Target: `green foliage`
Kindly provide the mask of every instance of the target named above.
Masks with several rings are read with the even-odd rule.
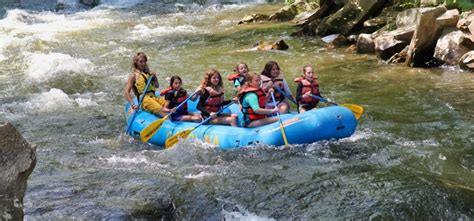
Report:
[[[403,10],[411,8],[419,7],[420,5],[420,0],[400,0],[400,4],[399,2],[397,9],[399,10]]]
[[[468,11],[474,9],[474,2],[471,1],[473,0],[445,0],[446,5],[449,7],[451,7],[459,9],[461,11]]]

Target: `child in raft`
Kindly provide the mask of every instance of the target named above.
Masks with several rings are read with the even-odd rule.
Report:
[[[298,83],[296,91],[296,101],[298,102],[299,112],[302,113],[309,110],[316,108],[316,107],[319,102],[319,100],[310,95],[315,95],[320,96],[318,77],[314,74],[313,69],[311,65],[305,65],[303,68],[303,75],[293,80]]]
[[[233,126],[237,126],[237,114],[216,114],[216,112],[220,111],[222,107],[228,104],[233,101],[224,101],[224,91],[222,79],[221,74],[215,69],[211,69],[206,72],[203,79],[201,84],[198,89],[200,90],[200,96],[199,101],[197,105],[197,109],[201,111],[201,116],[205,119],[211,116],[213,118],[208,122],[211,124],[224,124]]]
[[[280,114],[288,113],[290,107],[288,103],[285,99],[287,96],[293,99],[292,96],[291,91],[283,75],[277,62],[273,61],[268,61],[265,65],[261,73],[262,84],[262,88],[267,94],[268,100],[267,98],[266,107],[268,108],[272,108],[275,106],[271,97],[270,93],[274,93],[275,102]]]
[[[271,117],[267,117],[267,115],[274,114],[280,110],[276,107],[272,109],[265,108],[265,104],[267,100],[266,94],[265,93],[260,86],[261,82],[260,75],[255,73],[251,73],[247,75],[246,82],[237,95],[242,106],[242,112],[244,116],[243,121],[243,126],[251,128],[268,124],[278,121],[275,116]]]
[[[170,80],[170,87],[165,89],[160,92],[160,95],[165,97],[165,102],[164,106],[165,110],[171,112],[171,121],[184,121],[199,122],[203,119],[199,116],[201,115],[189,113],[187,108],[187,104],[182,105],[179,109],[175,108],[179,105],[185,100],[187,99],[188,95],[186,91],[182,87],[182,79],[178,76],[172,76]]]
[[[243,62],[239,62],[234,69],[234,74],[228,76],[228,80],[233,82],[233,84],[237,92],[238,92],[245,83],[246,79],[249,69],[247,64]]]

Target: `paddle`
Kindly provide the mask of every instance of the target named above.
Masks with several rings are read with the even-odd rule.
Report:
[[[285,131],[283,125],[280,115],[279,111],[278,113],[277,111],[277,116],[280,124],[280,128],[284,142],[284,143],[287,147],[288,143]],[[273,92],[271,92],[271,95],[273,103],[274,106],[277,107]]]
[[[276,88],[277,91],[282,94],[292,102],[297,105],[297,103],[294,99],[293,101],[293,98],[283,91],[278,87],[273,87]]]
[[[339,104],[335,102],[330,101],[327,99],[316,95],[312,95],[312,93],[310,96],[323,102],[327,102],[334,105],[337,105],[345,107],[351,110],[355,116],[357,120],[359,120],[364,111],[363,107],[359,105],[353,104]]]
[[[181,139],[185,139],[190,133],[200,126],[206,123],[213,118],[210,116],[204,120],[200,123],[191,129],[189,129],[179,132],[172,136],[168,138],[165,142],[165,149],[168,149],[175,145],[179,140],[181,137]],[[221,113],[224,110],[233,104],[232,102],[222,108],[217,112],[215,113],[217,114]]]
[[[143,142],[147,142],[159,129],[162,125],[165,120],[169,118],[169,116],[173,113],[169,113],[164,117],[156,120],[149,125],[140,132],[140,137]],[[180,108],[183,105],[199,91],[195,91],[194,93],[187,98],[176,107],[176,110]]]
[[[141,105],[144,99],[144,97],[146,93],[143,93],[140,100],[140,96],[138,99],[138,110],[136,110],[133,114],[132,118],[129,125],[128,125],[126,133],[131,135],[131,131],[130,130],[135,118],[137,114],[141,109]],[[146,92],[148,88],[154,77],[153,75],[148,81],[144,90],[144,92]]]

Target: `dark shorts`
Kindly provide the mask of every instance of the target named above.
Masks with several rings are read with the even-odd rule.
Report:
[[[180,113],[175,113],[171,115],[171,120],[174,121],[181,121],[181,120],[183,116],[188,114],[188,112],[184,112]]]
[[[300,105],[300,108],[304,108],[306,111],[316,108],[317,105],[303,104],[305,105]]]

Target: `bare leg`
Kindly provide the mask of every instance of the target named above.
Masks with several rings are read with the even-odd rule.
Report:
[[[303,113],[307,111],[306,110],[303,106],[300,106],[299,109],[299,113]]]
[[[282,114],[288,113],[289,111],[290,106],[289,105],[286,101],[282,101],[278,106],[279,110],[279,113]]]
[[[256,120],[251,122],[246,126],[250,128],[251,128],[260,126],[269,124],[277,121],[278,120],[277,117],[270,117],[268,118],[267,116],[267,118]]]

